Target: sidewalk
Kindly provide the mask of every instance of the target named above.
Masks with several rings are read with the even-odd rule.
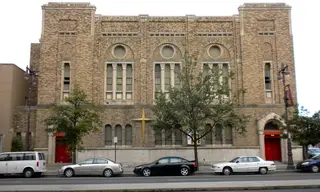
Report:
[[[55,164],[53,165],[48,165],[47,168],[47,172],[43,175],[48,176],[57,176],[59,168],[65,164]],[[211,166],[209,165],[201,165],[200,167],[199,165],[199,170],[194,174],[211,174],[213,173],[211,169],[210,170]],[[123,171],[123,176],[131,176],[135,175],[133,172],[134,166],[130,165],[123,165],[124,173]],[[286,168],[287,166],[288,165],[280,163],[282,164],[277,164],[277,168],[276,172],[292,172],[296,170],[287,170]],[[66,163],[65,165],[67,165]]]
[[[156,192],[165,191],[195,191],[199,190],[203,191],[226,190],[251,190],[286,189],[291,189],[316,188],[320,188],[320,179],[316,179],[314,180],[301,180],[279,181],[243,181],[221,182],[196,182],[164,183],[145,183],[135,184],[131,183],[125,184],[87,184],[69,185],[71,184],[63,185],[5,185],[1,186],[0,191],[66,191],[81,191],[92,192],[96,191],[105,192],[151,192],[158,191]]]

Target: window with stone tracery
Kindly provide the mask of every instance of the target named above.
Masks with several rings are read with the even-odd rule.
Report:
[[[117,103],[117,101],[132,101],[133,97],[133,65],[134,64],[125,62],[125,63],[121,62],[117,63],[107,63],[105,69],[105,99],[107,103],[113,103],[113,102]]]
[[[224,62],[215,62],[209,63],[211,62],[205,62],[207,63],[203,63],[202,67],[203,75],[214,75],[219,78],[218,79],[219,83],[223,86],[224,94],[227,98],[228,97],[231,95],[230,87],[231,80],[230,82],[229,68],[229,64]],[[218,88],[216,87],[212,88],[214,89]]]
[[[178,76],[181,69],[181,67],[180,63],[170,62],[168,63],[155,63],[154,68],[154,88],[155,98],[161,92],[165,93],[168,98],[169,95],[169,91],[170,87],[180,88],[180,82]]]

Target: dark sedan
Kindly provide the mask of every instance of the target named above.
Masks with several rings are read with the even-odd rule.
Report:
[[[312,159],[305,160],[301,162],[297,163],[296,168],[297,169],[301,171],[308,171],[308,172],[310,171],[314,173],[315,173],[319,172],[320,164],[320,155],[318,155],[311,158]]]
[[[136,175],[148,176],[165,175],[179,175],[186,176],[191,174],[197,171],[198,170],[197,165],[195,161],[190,161],[180,157],[163,157],[149,164],[145,164],[141,165],[135,167],[133,171]]]

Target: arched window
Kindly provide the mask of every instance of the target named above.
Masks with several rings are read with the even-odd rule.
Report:
[[[155,137],[155,145],[162,145],[162,132],[160,130],[156,130],[154,131]]]
[[[172,145],[172,130],[165,130],[165,145]]]
[[[115,128],[115,135],[117,138],[117,145],[122,145],[122,129],[121,125],[116,125]]]
[[[205,137],[205,144],[208,145],[212,145],[212,131],[210,131]],[[209,124],[208,123],[205,127],[205,130],[206,132],[211,129],[211,125]]]
[[[175,131],[175,145],[182,145],[182,134],[183,134],[181,130],[180,132],[180,130],[176,128]],[[178,125],[179,127],[182,125]]]
[[[125,145],[132,145],[132,126],[128,124],[128,125],[125,126]]]
[[[215,144],[219,144],[222,145],[223,143],[223,127],[220,125],[216,125],[215,128]]]
[[[105,145],[112,145],[112,129],[111,124],[110,126],[109,124],[105,126]]]
[[[233,130],[231,126],[227,126],[226,128],[225,126],[225,144],[233,144]]]

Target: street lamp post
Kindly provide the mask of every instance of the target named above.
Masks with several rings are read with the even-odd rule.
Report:
[[[294,169],[293,157],[292,150],[291,138],[290,134],[290,130],[288,124],[288,99],[286,92],[286,84],[285,77],[286,75],[290,75],[290,73],[288,70],[288,65],[284,65],[282,62],[280,71],[278,73],[278,80],[282,80],[283,86],[284,96],[285,114],[285,121],[288,138],[287,136],[287,148],[288,152],[287,157],[288,155],[287,169],[291,169],[290,170]]]
[[[30,119],[31,105],[30,101],[31,91],[32,87],[36,84],[36,77],[38,76],[38,72],[40,71],[31,70],[27,65],[25,73],[25,79],[28,80],[29,80],[28,90],[27,105],[27,125],[26,142],[26,150],[29,151],[30,149]]]

